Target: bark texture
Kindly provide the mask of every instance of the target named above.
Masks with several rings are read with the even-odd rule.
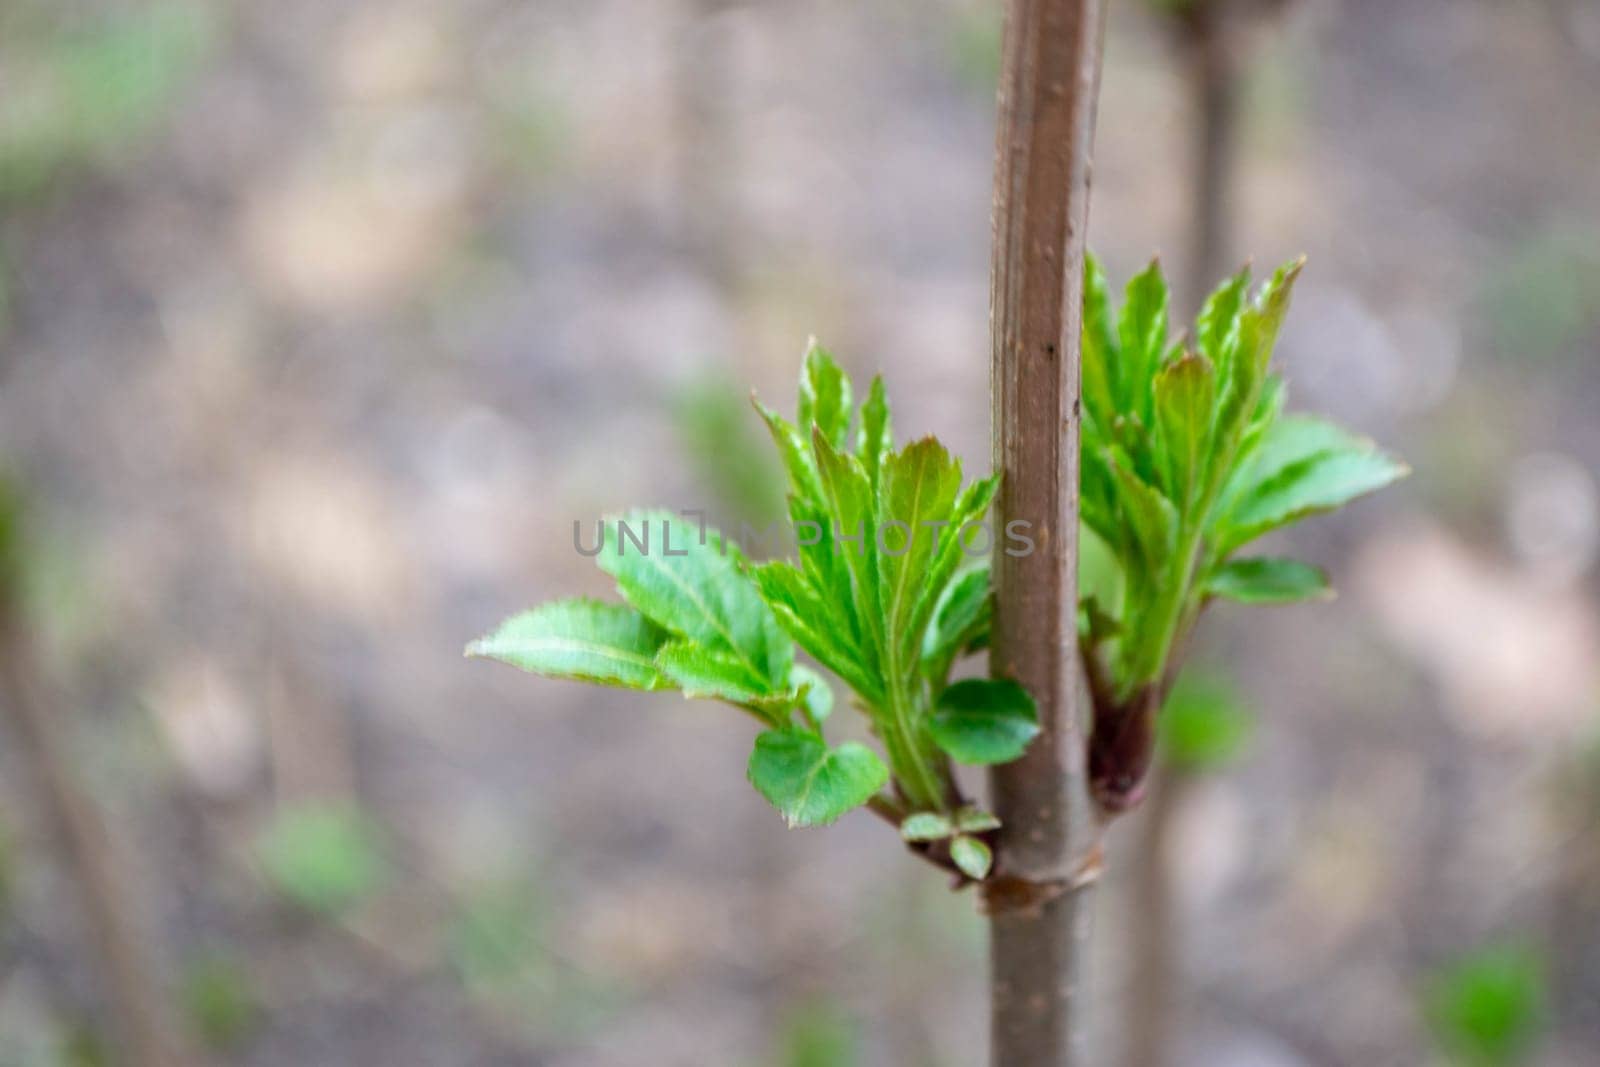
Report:
[[[996,468],[1004,473],[996,515],[1034,541],[1031,554],[996,553],[996,608],[991,656],[991,673],[1018,680],[1036,697],[1044,730],[1021,759],[992,774],[994,808],[1004,824],[986,900],[992,923],[992,1064],[996,1067],[1065,1067],[1086,1063],[1083,989],[1091,885],[1098,871],[1097,817],[1087,786],[1085,755],[1089,711],[1076,650],[1076,559],[1081,296],[1092,140],[1103,27],[1103,0],[1009,0],[999,98],[992,269],[992,392]]]

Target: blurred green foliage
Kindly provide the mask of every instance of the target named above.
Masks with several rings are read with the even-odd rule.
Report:
[[[976,92],[992,96],[996,90],[1000,71],[1003,33],[1003,5],[988,3],[959,6],[951,13],[946,38],[950,67],[960,81]]]
[[[1575,356],[1585,338],[1600,322],[1600,247],[1593,235],[1571,226],[1524,241],[1502,258],[1496,256],[1494,273],[1486,280],[1483,301],[1495,350],[1500,358],[1524,368],[1530,360],[1549,361]]]
[[[0,201],[42,194],[65,168],[102,158],[142,137],[167,111],[204,54],[212,33],[211,8],[189,3],[157,3],[75,22],[45,4],[26,3],[4,14],[0,34],[0,63],[6,70],[5,90],[0,95]]]
[[[103,1037],[88,1023],[80,1023],[63,1029],[58,1038],[54,1061],[56,1067],[111,1067],[113,1061],[109,1046]]]
[[[773,1067],[854,1067],[861,1062],[859,1024],[836,1004],[828,1000],[816,1000],[803,1005],[791,1014],[780,1035],[778,1052],[772,1059]]]
[[[0,603],[10,606],[18,596],[23,595],[28,547],[25,498],[20,485],[12,478],[0,471]]]
[[[578,1036],[592,1031],[615,1013],[620,997],[607,981],[578,970],[550,950],[549,939],[556,917],[554,907],[537,881],[526,876],[485,882],[464,896],[450,925],[447,944],[448,959],[469,994],[493,1005],[541,1037]]]
[[[230,955],[220,952],[209,952],[190,961],[184,969],[180,993],[183,1010],[192,1031],[212,1050],[223,1051],[238,1047],[255,1028],[260,1018],[260,1007],[250,978],[239,962]]]
[[[523,985],[540,970],[544,962],[540,944],[544,930],[546,909],[533,884],[520,879],[487,885],[475,890],[462,904],[449,934],[449,958],[462,980],[470,990],[493,993]]]
[[[783,515],[783,481],[764,439],[757,433],[748,401],[722,377],[710,377],[680,390],[672,407],[675,424],[701,481],[727,506],[748,522],[764,524]]]
[[[306,911],[326,918],[341,915],[380,889],[388,873],[377,828],[360,812],[344,805],[306,805],[282,811],[257,844],[262,867],[274,888],[286,899]]]
[[[1545,967],[1540,954],[1523,947],[1490,947],[1467,956],[1437,971],[1428,982],[1425,995],[1425,1013],[1432,1035],[1447,1061],[1460,1067],[1506,1067],[1527,1062],[1540,1034],[1546,1014]]]
[[[10,918],[14,898],[18,868],[18,851],[13,830],[8,822],[0,821],[0,928]]]
[[[1220,678],[1185,670],[1168,696],[1158,722],[1160,750],[1168,765],[1179,770],[1201,773],[1220,769],[1237,761],[1248,747],[1254,732],[1254,718],[1230,685]]]

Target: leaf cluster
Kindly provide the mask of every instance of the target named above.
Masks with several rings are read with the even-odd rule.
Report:
[[[737,706],[761,722],[747,770],[751,783],[794,826],[823,825],[862,803],[908,829],[906,839],[933,859],[972,878],[983,878],[992,862],[985,836],[999,824],[966,804],[955,783],[951,762],[986,765],[1015,760],[1038,730],[1033,700],[1014,682],[974,679],[948,684],[954,662],[987,642],[990,585],[987,561],[972,558],[993,538],[983,525],[998,483],[994,476],[963,484],[960,463],[932,436],[895,447],[887,390],[876,377],[857,411],[851,382],[832,357],[813,341],[804,359],[794,420],[756,402],[786,470],[794,558],[755,563],[721,533],[662,511],[633,512],[604,524],[597,564],[614,579],[623,603],[559,600],[514,617],[467,650],[541,674],[643,690],[668,689]],[[816,671],[796,661],[796,645],[843,684],[883,748],[883,757],[859,742],[828,743],[823,728],[834,704],[832,686]]]
[[[1269,365],[1303,261],[1286,264],[1253,294],[1248,267],[1226,281],[1205,302],[1191,333],[1169,338],[1169,295],[1157,262],[1127,283],[1120,308],[1114,308],[1104,273],[1091,258],[1085,276],[1082,354],[1081,525],[1079,633],[1094,696],[1102,763],[1099,786],[1116,793],[1136,789],[1148,753],[1143,743],[1110,751],[1119,738],[1151,735],[1129,721],[1158,707],[1175,672],[1180,652],[1202,609],[1216,597],[1252,604],[1281,604],[1331,596],[1327,576],[1309,563],[1273,556],[1240,556],[1239,552],[1263,535],[1381,488],[1408,473],[1406,466],[1361,438],[1317,417],[1283,414],[1286,386]]]

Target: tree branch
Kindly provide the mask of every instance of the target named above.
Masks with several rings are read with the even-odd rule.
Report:
[[[992,918],[992,1062],[995,1067],[1064,1067],[1084,1063],[1082,971],[1089,928],[1088,889],[1098,869],[1098,828],[1084,770],[1088,704],[1076,653],[1076,568],[1081,295],[1093,123],[1099,76],[1104,0],[1009,0],[999,98],[992,261],[992,391],[996,468],[1004,473],[996,512],[1003,527],[1018,521],[1036,548],[1025,556],[996,551],[991,672],[1021,682],[1037,699],[1043,730],[1022,759],[997,769],[991,777],[996,812],[1004,824],[998,840],[997,871],[984,896]]]

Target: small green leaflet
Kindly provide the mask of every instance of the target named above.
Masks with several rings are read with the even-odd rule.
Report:
[[[655,656],[669,635],[630,607],[585,599],[554,601],[508,619],[492,633],[467,645],[466,655],[496,659],[531,672],[553,677],[644,690],[666,689],[672,685],[655,666]]]
[[[740,571],[741,555],[715,531],[701,529],[665,512],[636,511],[604,524],[604,542],[596,563],[615,578],[619,591],[630,604],[655,623],[737,663],[743,683],[756,692],[785,692],[794,649],[752,582]]]
[[[982,881],[988,874],[992,865],[992,853],[988,846],[977,838],[961,835],[952,839],[950,846],[951,859],[962,872],[975,881]]]
[[[1156,421],[1165,462],[1163,471],[1168,494],[1180,514],[1189,514],[1203,480],[1208,453],[1210,431],[1216,396],[1216,377],[1210,360],[1196,353],[1191,353],[1164,368],[1154,382]]]
[[[873,485],[877,485],[884,457],[892,448],[892,418],[884,384],[880,376],[875,376],[871,384],[868,397],[861,408],[861,425],[858,436],[857,453],[866,470]]]
[[[981,765],[1006,763],[1019,757],[1039,730],[1034,701],[1024,688],[1010,680],[968,679],[954,684],[941,693],[929,722],[930,732],[941,749],[960,762]]]
[[[952,836],[956,831],[954,824],[946,815],[932,812],[919,812],[906,817],[900,824],[900,833],[903,839],[909,842],[918,842],[940,840]]]
[[[850,810],[866,802],[887,784],[890,772],[871,750],[855,742],[846,742],[831,750],[817,734],[791,729],[768,730],[757,737],[746,773],[751,783],[780,812],[791,828],[829,824]]]
[[[1332,598],[1333,591],[1325,573],[1318,568],[1296,560],[1266,557],[1234,559],[1217,568],[1205,582],[1204,592],[1246,604],[1285,604],[1303,601]]]
[[[798,425],[803,428],[814,425],[836,449],[844,449],[852,414],[852,391],[850,382],[829,353],[812,337],[809,342],[801,377],[797,415]]]
[[[931,522],[950,522],[961,485],[960,465],[935,438],[920,439],[890,457],[883,476],[877,527],[879,599],[890,655],[903,662],[920,653],[925,613],[931,613],[931,602],[922,613],[916,609],[930,586],[929,569],[939,546]]]
[[[757,710],[776,725],[782,722],[788,710],[797,703],[796,694],[783,689],[754,688],[750,685],[748,672],[743,663],[727,654],[713,651],[689,641],[671,641],[657,653],[656,665],[689,699],[716,699]]]
[[[1350,501],[1391,484],[1410,472],[1408,466],[1368,446],[1320,451],[1282,467],[1266,479],[1242,490],[1229,514],[1219,523],[1218,543],[1220,551],[1229,552],[1263,534],[1313,514],[1330,511]]]
[[[926,670],[931,678],[942,679],[948,672],[950,662],[966,648],[986,637],[991,613],[990,594],[990,566],[985,563],[965,573],[950,585],[938,605],[924,638],[923,655]]]

